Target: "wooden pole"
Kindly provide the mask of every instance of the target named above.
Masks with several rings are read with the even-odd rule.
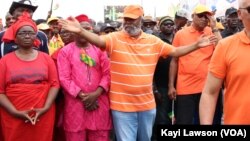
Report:
[[[52,13],[53,7],[53,0],[51,0],[51,5],[50,10]]]
[[[48,13],[47,20],[51,17],[53,10],[53,0],[51,0],[51,2],[50,11]]]

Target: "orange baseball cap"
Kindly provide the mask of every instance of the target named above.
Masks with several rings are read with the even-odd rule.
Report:
[[[139,17],[144,15],[143,8],[139,5],[130,5],[124,8],[123,18],[124,17],[134,19],[140,18]]]

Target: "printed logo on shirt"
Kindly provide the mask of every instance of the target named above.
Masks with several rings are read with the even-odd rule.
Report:
[[[46,69],[36,68],[30,68],[26,67],[26,68],[19,69],[18,71],[16,70],[11,71],[11,82],[14,83],[27,83],[38,84],[44,81],[46,81]]]

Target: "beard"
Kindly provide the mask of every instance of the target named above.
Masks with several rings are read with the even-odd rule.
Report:
[[[141,30],[141,25],[134,25],[126,24],[125,26],[124,24],[124,29],[130,36],[135,37],[133,36],[138,36],[140,34]]]

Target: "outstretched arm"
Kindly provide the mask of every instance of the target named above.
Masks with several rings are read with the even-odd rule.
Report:
[[[217,44],[218,40],[218,38],[216,36],[212,35],[208,36],[202,35],[196,43],[189,45],[176,48],[173,49],[171,53],[170,51],[170,55],[176,57],[184,56],[185,55],[200,48],[207,47],[210,45],[214,45]]]
[[[69,18],[71,19],[65,20],[60,20],[58,21],[59,23],[62,27],[64,29],[77,34],[84,38],[89,42],[94,45],[103,49],[105,49],[106,45],[105,41],[97,35],[82,28],[80,24],[75,18],[71,17]]]

